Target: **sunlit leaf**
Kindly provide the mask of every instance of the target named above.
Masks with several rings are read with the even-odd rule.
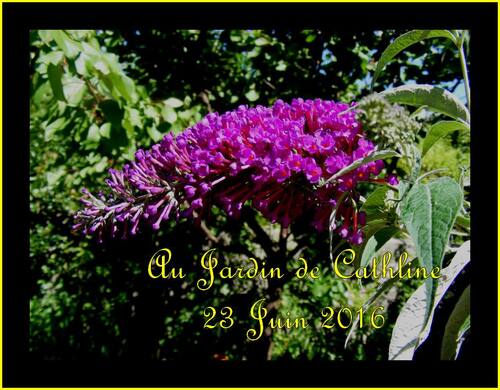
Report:
[[[67,122],[66,122],[65,118],[58,118],[52,122],[47,126],[45,128],[45,140],[47,141],[51,140],[53,136],[56,132],[61,130],[65,126]]]
[[[258,100],[259,98],[259,94],[258,92],[254,90],[249,90],[245,95],[245,96],[248,100],[252,102]]]
[[[470,241],[467,241],[461,246],[448,266],[441,271],[441,276],[437,281],[436,295],[431,313],[431,317],[429,321],[425,320],[427,308],[427,299],[426,286],[422,285],[416,290],[405,304],[398,317],[392,333],[389,349],[389,360],[411,360],[417,347],[426,340],[430,332],[435,307],[437,306],[455,279],[470,261]]]
[[[425,105],[436,111],[456,119],[460,119],[469,123],[469,112],[462,102],[454,95],[448,91],[440,87],[428,85],[411,84],[398,87],[387,90],[379,93],[391,103],[405,104],[413,106],[420,106]]]
[[[100,60],[94,63],[95,70],[96,69],[98,70],[105,75],[109,74],[110,72],[110,70],[108,66],[104,61]]]
[[[184,103],[180,100],[176,98],[169,98],[164,101],[164,103],[168,106],[174,108],[178,108],[183,106]]]
[[[158,142],[162,137],[163,136],[162,133],[160,133],[156,127],[156,126],[152,125],[154,126],[148,126],[147,128],[147,132],[150,137],[154,142]]]
[[[51,51],[51,52],[44,54],[40,57],[39,61],[44,63],[47,64],[58,65],[62,62],[64,57],[64,53],[61,51]]]
[[[103,124],[99,127],[99,133],[101,137],[109,139],[111,134],[111,127],[112,127],[111,123],[108,122]]]
[[[99,130],[99,126],[95,125],[97,124],[93,124],[89,127],[88,131],[87,140],[91,142],[99,142],[100,138],[101,138]]]
[[[441,121],[432,125],[429,130],[423,142],[422,151],[422,158],[438,140],[455,131],[460,130],[469,131],[469,126],[463,122],[455,121]]]
[[[70,77],[63,80],[63,87],[65,98],[69,105],[75,107],[79,105],[84,95],[86,87],[84,81],[79,79],[75,77]]]
[[[457,42],[453,34],[447,30],[412,30],[396,38],[383,52],[377,64],[372,81],[372,88],[386,64],[394,58],[398,54],[414,44],[426,39],[436,38],[440,37],[447,38],[455,42]]]
[[[270,41],[266,38],[262,37],[255,40],[255,44],[258,46],[262,46],[269,45],[270,43]]]
[[[75,58],[81,51],[81,46],[75,41],[68,37],[68,36],[64,31],[60,30],[51,30],[52,37],[55,41],[60,49],[64,52],[65,56],[71,59]]]
[[[169,123],[174,123],[177,119],[177,115],[174,109],[169,106],[163,106],[161,113],[165,121]]]

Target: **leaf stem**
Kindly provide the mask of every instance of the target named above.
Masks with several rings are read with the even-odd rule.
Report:
[[[462,35],[459,41],[459,54],[462,72],[464,81],[464,85],[466,96],[467,102],[467,106],[470,112],[471,107],[470,106],[471,103],[470,90],[469,82],[468,73],[465,55],[464,50],[464,35],[462,32]]]

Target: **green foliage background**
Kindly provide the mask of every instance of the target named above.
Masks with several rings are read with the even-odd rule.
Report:
[[[98,357],[119,357],[165,359],[212,359],[222,355],[230,359],[386,359],[392,325],[402,305],[415,286],[410,282],[386,298],[388,326],[376,331],[365,329],[344,349],[346,331],[318,329],[274,332],[270,345],[244,342],[248,308],[256,300],[266,295],[266,285],[218,280],[209,294],[200,294],[192,281],[153,283],[145,271],[150,256],[161,247],[169,247],[183,267],[193,270],[202,251],[217,244],[227,263],[235,264],[249,256],[266,256],[266,250],[257,242],[258,228],[247,221],[230,221],[216,210],[206,233],[184,222],[128,241],[111,242],[103,246],[71,233],[71,216],[78,208],[81,187],[95,191],[102,188],[108,167],[119,168],[141,147],[146,149],[168,132],[178,133],[211,111],[223,112],[242,104],[269,105],[279,98],[288,101],[295,97],[332,99],[349,102],[367,95],[376,59],[398,31],[370,32],[218,30],[202,31],[131,30],[127,31],[31,31],[30,205],[31,211],[30,238],[31,279],[30,290],[30,350],[34,355],[48,359]],[[319,265],[324,276],[315,282],[291,280],[282,289],[280,311],[319,320],[322,306],[361,305],[376,286],[339,281],[331,275],[327,236],[297,229],[293,232],[297,246],[312,265]],[[460,69],[455,49],[445,41],[434,39],[419,44],[390,63],[379,79],[379,88],[411,82],[438,84],[452,91],[459,87]],[[424,172],[446,165],[457,179],[460,175],[460,167],[468,163],[468,138],[455,134],[440,141],[423,160]],[[235,315],[240,326],[226,331],[202,329],[202,310],[208,305],[241,308]],[[272,238],[280,233],[257,217],[258,225]],[[409,169],[403,160],[393,161],[391,167],[404,174]],[[375,122],[391,133],[393,123],[383,115],[387,123]],[[414,136],[404,142],[419,143],[417,126]],[[419,123],[425,130],[426,118],[417,117]]]

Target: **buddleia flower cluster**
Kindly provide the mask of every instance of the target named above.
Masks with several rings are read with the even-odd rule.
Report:
[[[127,237],[148,226],[157,231],[163,222],[173,219],[190,218],[198,222],[207,216],[213,206],[221,207],[230,217],[238,218],[245,204],[252,206],[272,223],[279,223],[285,228],[295,221],[306,221],[319,231],[330,228],[343,238],[355,244],[362,243],[361,227],[365,224],[366,215],[358,211],[359,196],[356,191],[358,181],[383,180],[377,177],[385,166],[381,160],[364,164],[333,180],[327,180],[354,161],[365,157],[375,149],[374,144],[366,138],[353,110],[346,104],[331,101],[294,99],[290,105],[279,100],[271,107],[258,106],[254,108],[243,106],[223,114],[211,113],[198,123],[176,136],[169,134],[148,150],[137,150],[135,160],[125,165],[122,170],[111,169],[107,181],[108,191],[95,196],[85,189],[82,200],[84,208],[76,213],[74,229],[97,237],[100,242],[109,237]],[[335,226],[329,226],[329,217],[335,207],[337,217]]]

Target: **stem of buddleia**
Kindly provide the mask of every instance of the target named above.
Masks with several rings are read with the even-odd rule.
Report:
[[[464,50],[464,33],[462,33],[462,35],[459,40],[459,54],[462,72],[464,81],[464,85],[466,96],[467,102],[467,106],[470,113],[471,105],[470,90],[468,74],[466,60]]]

